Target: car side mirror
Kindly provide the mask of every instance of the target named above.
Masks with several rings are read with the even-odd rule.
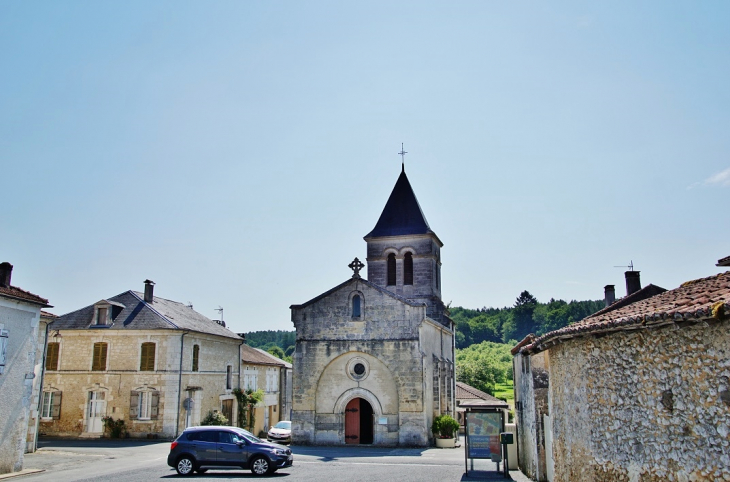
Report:
[[[243,441],[240,441],[236,442],[236,444],[238,447],[242,447],[247,444]]]

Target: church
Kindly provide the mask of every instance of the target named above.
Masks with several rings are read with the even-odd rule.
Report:
[[[293,358],[293,382],[292,431],[293,443],[321,445],[368,444],[379,446],[428,446],[433,438],[430,428],[434,417],[443,414],[454,415],[455,395],[454,362],[455,358],[454,325],[441,298],[441,241],[428,225],[403,167],[402,171],[375,227],[364,238],[367,245],[367,280],[358,273],[366,266],[357,257],[349,266],[354,273],[346,281],[302,304],[291,306],[291,317],[296,330],[296,348]]]

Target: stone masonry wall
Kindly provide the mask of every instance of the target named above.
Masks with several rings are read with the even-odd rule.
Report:
[[[707,324],[613,333],[603,337],[571,340],[550,349],[550,406],[554,435],[555,481],[730,481],[730,320]]]

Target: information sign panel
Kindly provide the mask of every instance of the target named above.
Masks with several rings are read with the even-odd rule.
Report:
[[[466,413],[466,421],[468,458],[479,459],[493,459],[496,457],[501,457],[500,434],[503,430],[502,412],[486,412],[470,411]]]

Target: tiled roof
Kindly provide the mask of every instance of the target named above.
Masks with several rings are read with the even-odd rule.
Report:
[[[107,299],[114,306],[120,306],[119,311],[113,310],[114,315],[112,325],[102,328],[90,327],[94,316],[94,305],[90,305],[79,310],[58,317],[53,324],[54,329],[99,329],[122,330],[147,329],[176,329],[221,336],[241,340],[239,336],[184,304],[158,297],[153,297],[153,303],[145,303],[143,293],[128,291]]]
[[[677,288],[603,314],[599,312],[576,323],[548,333],[535,339],[532,343],[521,348],[521,351],[538,352],[564,340],[585,335],[624,330],[631,330],[677,323],[695,323],[703,320],[726,319],[730,316],[730,271],[713,276],[686,282]]]
[[[39,296],[29,292],[17,287],[11,286],[0,286],[0,295],[25,301],[32,303],[41,305],[44,307],[53,307],[48,304],[48,300]]]
[[[502,406],[506,407],[509,405],[506,402],[466,384],[462,382],[456,381],[456,400],[480,400],[486,402],[488,402],[487,405],[494,406]]]
[[[265,356],[270,358],[271,360],[279,365],[283,366],[286,368],[292,368],[291,364],[281,359],[280,359],[260,348],[253,348],[256,350],[260,352]]]
[[[618,309],[641,300],[648,298],[667,291],[666,289],[650,284],[645,287],[627,296],[615,301],[613,304],[600,310],[592,315],[590,316],[598,316]]]
[[[730,266],[730,256],[727,257],[719,259],[716,266],[722,267],[729,266]]]
[[[241,356],[244,363],[280,366],[282,363],[278,363],[269,356],[266,356],[262,351],[245,344],[241,346]]]
[[[375,227],[365,238],[387,236],[394,236],[420,234],[433,234],[425,218],[404,170],[400,175],[388,200]]]
[[[49,312],[47,312],[43,310],[42,309],[40,313],[42,317],[51,318],[58,318],[58,316]]]

